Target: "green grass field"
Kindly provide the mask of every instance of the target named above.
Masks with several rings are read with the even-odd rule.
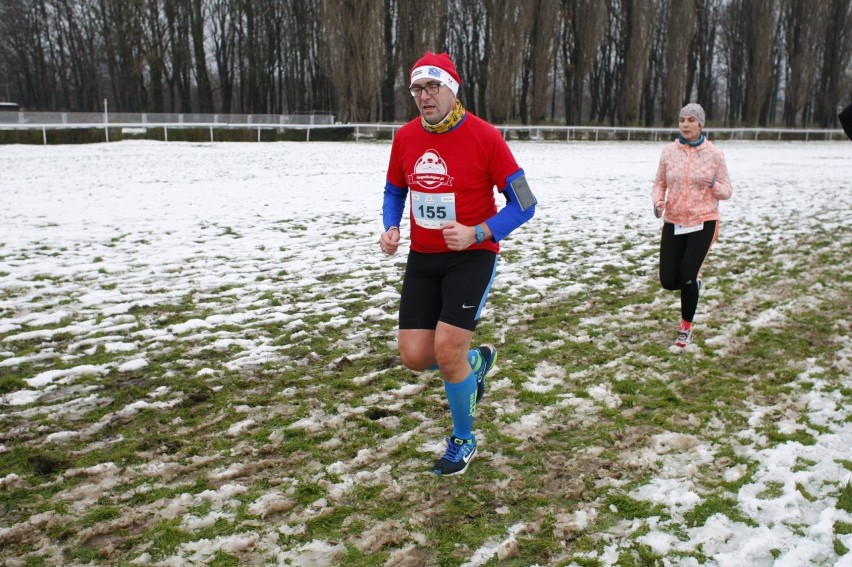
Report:
[[[677,295],[661,290],[656,279],[656,234],[628,221],[616,236],[557,230],[547,210],[504,246],[501,269],[476,339],[497,345],[500,356],[474,423],[480,450],[466,475],[441,479],[430,472],[451,426],[440,376],[402,368],[395,348],[398,277],[405,258],[378,258],[353,272],[306,243],[316,238],[304,222],[283,220],[267,229],[292,235],[291,245],[227,252],[246,228],[210,222],[196,233],[211,252],[130,283],[127,274],[148,271],[114,267],[120,258],[142,258],[149,235],[134,231],[90,245],[80,241],[0,243],[0,353],[0,511],[0,562],[10,565],[464,565],[539,566],[740,565],[750,541],[767,565],[818,542],[811,564],[832,565],[852,547],[852,379],[852,284],[850,210],[827,197],[805,213],[787,205],[725,225],[706,265],[694,345],[681,354],[671,348],[679,312]],[[334,236],[373,250],[373,231],[353,218],[334,220]],[[298,284],[298,268],[307,256],[317,269],[315,276]],[[22,272],[21,265],[50,265],[72,268]],[[109,310],[123,300],[133,307]]]

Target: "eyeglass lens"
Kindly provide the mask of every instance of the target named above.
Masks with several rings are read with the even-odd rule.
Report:
[[[421,95],[424,90],[429,95],[433,95],[437,94],[442,83],[432,82],[424,85],[415,85],[411,86],[409,90],[413,97],[417,97]]]

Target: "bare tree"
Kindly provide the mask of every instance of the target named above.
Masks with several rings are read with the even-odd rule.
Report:
[[[852,0],[529,0],[440,0],[427,8],[411,0],[0,0],[0,77],[26,107],[34,109],[100,110],[104,99],[111,99],[115,110],[284,113],[317,109],[337,111],[344,120],[392,120],[412,115],[416,108],[404,88],[411,65],[426,51],[451,53],[462,78],[461,97],[467,108],[498,123],[515,119],[534,124],[558,115],[563,100],[566,124],[581,123],[586,108],[589,119],[616,124],[654,123],[660,111],[667,125],[687,98],[700,101],[711,118],[717,105],[724,110],[726,123],[767,124],[781,117],[787,126],[814,121],[825,127],[835,123],[838,104],[849,99],[852,52]]]
[[[605,0],[563,0],[562,16],[565,24],[564,28],[565,34],[561,48],[561,57],[565,80],[565,102],[566,124],[580,124],[582,120],[582,112],[585,87],[594,64],[604,32],[608,12]]]
[[[145,59],[147,63],[149,85],[148,89],[150,93],[146,110],[156,112],[165,112],[165,95],[164,82],[166,74],[166,36],[161,7],[160,0],[145,0],[145,12],[143,18],[143,24],[144,28],[143,39],[145,54]]]
[[[382,32],[383,42],[383,74],[380,91],[380,121],[393,121],[395,117],[397,86],[401,61],[399,36],[399,6],[397,0],[383,0]]]
[[[488,116],[491,121],[497,123],[505,123],[512,114],[514,102],[523,61],[523,50],[519,48],[518,41],[529,33],[529,19],[524,17],[524,11],[530,8],[525,4],[516,4],[507,0],[485,0],[487,11],[486,16],[491,23],[491,39],[488,45],[489,51],[489,61],[488,74],[489,78],[488,99]]]
[[[687,79],[689,49],[696,31],[697,17],[696,5],[694,0],[673,0],[669,12],[667,42],[665,52],[666,67],[662,114],[663,124],[668,127],[677,117],[679,110],[687,100],[689,93]]]
[[[773,79],[773,70],[774,52],[777,48],[776,38],[778,17],[777,0],[750,0],[744,3],[741,12],[744,21],[745,59],[745,71],[747,79],[745,83],[744,120],[747,125],[766,124],[769,101]]]
[[[706,112],[708,120],[715,116],[715,102],[718,96],[714,62],[720,6],[721,0],[696,0],[697,9],[696,13],[697,19],[696,30],[690,51],[685,92],[689,93],[696,92],[695,100],[700,101]]]
[[[353,0],[341,3],[334,0],[323,0],[323,19],[326,23],[325,36],[326,62],[339,94],[340,110],[344,117],[351,121],[370,121],[373,100],[375,101],[382,75],[381,14],[381,4],[368,0]]]
[[[785,75],[785,89],[783,119],[786,126],[794,127],[800,112],[803,126],[809,121],[806,108],[812,100],[812,93],[815,82],[817,67],[812,63],[816,60],[820,39],[824,37],[827,17],[827,6],[823,3],[814,3],[803,0],[785,0],[783,7],[783,15],[786,58]]]
[[[56,70],[61,90],[55,102],[60,108],[79,111],[92,111],[102,108],[103,93],[101,87],[102,80],[101,63],[102,44],[100,29],[97,22],[98,12],[96,4],[92,1],[84,2],[69,0],[52,0],[51,27],[54,39],[51,43],[55,45],[56,59],[59,63]]]
[[[669,19],[671,0],[660,0],[658,6],[658,15],[657,19],[659,24],[655,26],[651,48],[648,57],[646,77],[643,87],[643,94],[640,107],[640,114],[645,125],[650,126],[655,123],[657,111],[665,108],[664,101],[667,94],[665,90],[666,70],[666,47],[669,42],[669,28],[667,24]]]
[[[214,112],[212,86],[207,66],[205,24],[209,17],[205,6],[201,0],[191,0],[189,15],[195,71],[195,85],[197,93],[199,113],[210,113]]]
[[[288,0],[287,31],[285,41],[286,56],[284,60],[288,79],[285,84],[287,94],[288,108],[292,111],[325,110],[330,111],[333,107],[333,84],[327,69],[323,64],[321,55],[324,31],[322,21],[322,0]]]
[[[521,87],[519,99],[519,113],[523,124],[539,124],[544,120],[550,98],[551,79],[550,75],[554,66],[555,49],[559,38],[559,24],[560,0],[536,0],[530,4],[526,16],[529,35],[525,45],[524,62],[521,74]]]
[[[621,12],[621,0],[605,0],[607,4],[607,15],[603,41],[595,55],[595,61],[590,77],[590,97],[591,101],[590,118],[599,122],[607,121],[615,123],[615,115],[616,86],[619,70],[622,65],[622,54],[621,41],[623,20],[620,16]]]
[[[25,0],[8,0],[0,5],[0,31],[2,31],[4,55],[13,74],[13,79],[21,96],[21,102],[26,106],[37,108],[44,107],[55,103],[54,96],[57,86],[54,81],[54,74],[49,65],[48,48],[46,44],[47,29],[46,8],[43,1],[30,2]]]
[[[815,115],[820,126],[824,128],[836,124],[839,102],[852,96],[849,91],[849,67],[852,56],[852,0],[828,0],[828,23],[825,30],[824,45],[819,62],[820,76],[817,82],[816,107]]]
[[[616,97],[616,109],[619,124],[633,124],[639,115],[641,99],[647,76],[649,56],[655,28],[654,24],[657,11],[657,0],[623,0],[620,15],[624,23],[620,58],[623,62],[618,79],[618,87]]]
[[[103,51],[109,76],[114,110],[119,111],[138,111],[146,106],[147,100],[144,71],[146,63],[144,57],[143,25],[144,5],[141,0],[131,0],[124,2],[109,2],[99,0],[96,12],[100,27],[100,36],[103,42]]]
[[[163,0],[163,9],[165,17],[169,61],[167,65],[167,81],[169,85],[170,107],[178,112],[192,112],[192,51],[190,45],[190,27],[188,10],[185,3],[178,0]]]
[[[726,90],[727,96],[727,111],[726,124],[731,125],[739,121],[744,117],[746,76],[745,67],[746,51],[745,42],[746,28],[742,0],[735,0],[724,7],[720,23],[721,34],[722,56],[725,67]]]
[[[490,53],[488,49],[491,31],[490,23],[486,15],[485,5],[481,2],[452,2],[447,17],[447,48],[454,57],[454,61],[461,77],[462,83],[459,95],[467,109],[476,114],[486,114],[486,96],[488,89],[488,65]]]

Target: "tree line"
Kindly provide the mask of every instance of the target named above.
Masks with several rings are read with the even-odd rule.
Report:
[[[496,123],[545,124],[672,125],[684,103],[697,100],[705,107],[710,121],[730,126],[833,126],[839,107],[852,101],[852,0],[439,0],[426,4],[409,0],[0,0],[0,84],[27,110],[102,111],[107,100],[111,112],[283,114],[332,111],[343,122],[394,122],[409,119],[416,110],[406,89],[410,67],[427,49],[452,55],[463,81],[458,95],[469,110]]]

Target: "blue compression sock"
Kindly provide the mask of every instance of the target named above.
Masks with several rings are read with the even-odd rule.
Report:
[[[469,439],[473,436],[472,429],[476,404],[477,385],[475,377],[472,370],[468,377],[462,382],[454,384],[444,381],[445,389],[453,421],[453,436],[463,439]]]

